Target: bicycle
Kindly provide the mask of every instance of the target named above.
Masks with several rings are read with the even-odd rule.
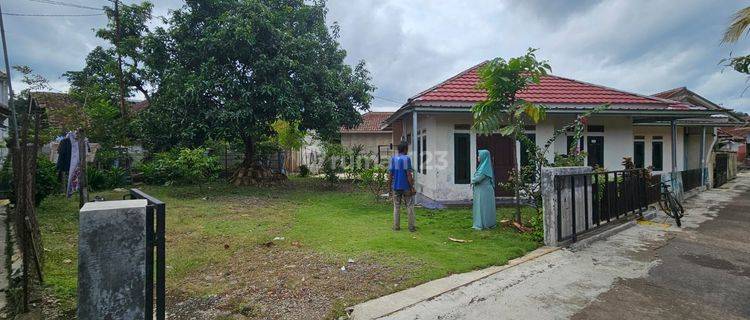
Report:
[[[666,182],[659,182],[660,190],[660,197],[658,201],[658,204],[662,211],[675,220],[677,226],[681,228],[681,223],[680,219],[684,216],[684,209],[681,203],[677,199],[673,192],[670,190],[670,186]]]

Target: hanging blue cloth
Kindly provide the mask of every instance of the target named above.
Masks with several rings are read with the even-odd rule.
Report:
[[[490,152],[487,150],[479,150],[478,154],[480,162],[474,175],[471,182],[473,189],[473,204],[472,208],[473,218],[473,229],[486,229],[495,227],[497,223],[496,220],[495,183]]]

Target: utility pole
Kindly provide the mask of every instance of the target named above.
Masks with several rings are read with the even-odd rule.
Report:
[[[119,92],[119,99],[121,114],[124,123],[127,123],[128,115],[128,111],[125,102],[125,86],[123,77],[122,62],[122,57],[120,49],[121,36],[120,19],[119,4],[119,0],[114,0],[115,38],[115,47],[117,56],[118,70]]]
[[[14,95],[12,86],[10,68],[8,56],[7,44],[6,39],[3,18],[2,13],[2,9],[0,6],[0,32],[2,39],[3,52],[5,65],[5,69],[6,77],[8,82],[9,94],[8,105],[12,115],[11,119],[12,125],[14,129],[14,145],[16,150],[20,150],[19,133],[16,110],[13,103]]]

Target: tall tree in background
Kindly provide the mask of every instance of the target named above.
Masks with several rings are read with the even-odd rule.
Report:
[[[723,43],[730,44],[737,43],[744,33],[745,35],[749,26],[750,28],[750,7],[747,7],[740,10],[733,15],[731,23],[727,29],[721,41]],[[750,74],[750,55],[730,57],[722,60],[722,62],[739,72],[747,74]]]
[[[118,11],[119,17],[119,28],[120,38],[117,40],[116,19],[114,8],[105,6],[105,12],[108,18],[107,26],[96,31],[96,36],[110,43],[108,47],[97,46],[87,55],[85,68],[79,71],[68,71],[63,75],[68,78],[71,85],[71,92],[79,101],[105,99],[117,105],[119,98],[118,72],[117,54],[122,55],[123,76],[125,83],[125,98],[131,98],[136,92],[149,99],[155,86],[156,78],[145,62],[148,58],[147,47],[150,32],[147,25],[152,17],[151,13],[153,6],[150,2],[146,1],[139,4],[121,5]]]
[[[69,92],[74,99],[84,106],[85,113],[90,119],[89,138],[110,147],[126,143],[129,137],[129,122],[127,116],[131,104],[126,101],[124,109],[120,104],[121,99],[128,99],[139,93],[148,100],[157,80],[145,62],[148,58],[147,43],[150,33],[147,25],[151,19],[152,3],[145,1],[139,4],[120,5],[117,11],[111,7],[104,7],[109,23],[104,27],[96,31],[96,36],[110,43],[107,47],[97,46],[87,55],[84,68],[79,71],[69,71],[64,74],[71,86]],[[120,75],[124,81],[124,92],[120,93]],[[121,65],[117,59],[121,57]]]
[[[285,0],[188,0],[182,9],[172,12],[167,28],[159,28],[152,34],[150,52],[153,72],[159,75],[158,91],[152,96],[151,105],[141,118],[144,134],[151,146],[157,149],[176,144],[199,144],[209,137],[241,142],[244,147],[244,161],[235,175],[235,183],[251,170],[256,170],[256,143],[272,132],[271,124],[280,119],[299,124],[301,130],[313,129],[324,139],[333,137],[341,126],[352,126],[361,121],[358,111],[369,109],[373,87],[363,61],[352,68],[343,61],[347,53],[337,44],[338,27],[328,28],[324,20],[327,12],[323,1]]]

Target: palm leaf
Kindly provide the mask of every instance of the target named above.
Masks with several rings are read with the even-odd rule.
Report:
[[[746,31],[746,30],[750,25],[750,6],[742,9],[735,13],[732,19],[732,22],[725,32],[724,36],[721,42],[724,43],[735,43]]]

